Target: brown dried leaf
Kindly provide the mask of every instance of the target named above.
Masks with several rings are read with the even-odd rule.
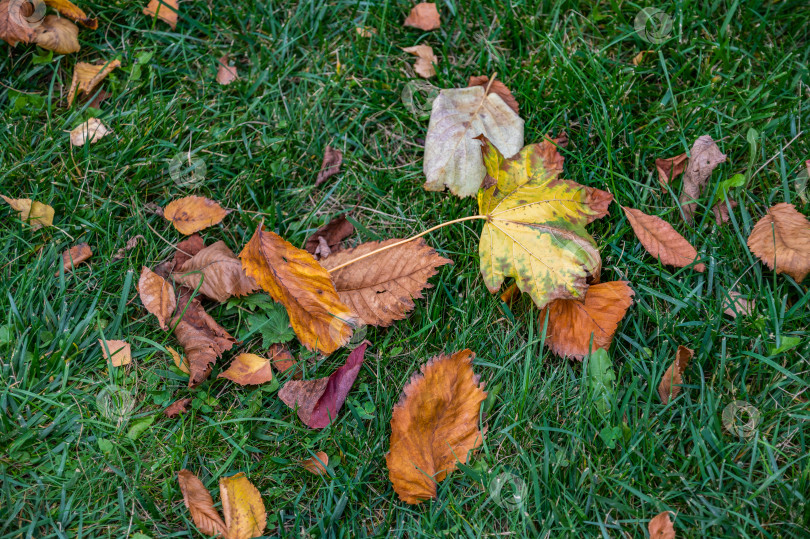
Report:
[[[738,203],[730,197],[727,198],[728,206],[725,201],[718,201],[712,208],[717,225],[721,226],[730,220],[730,215],[729,204],[732,209],[737,207]]]
[[[440,16],[435,3],[422,2],[413,7],[403,25],[417,28],[425,31],[429,31],[437,29],[441,27]]]
[[[326,467],[329,461],[328,456],[325,452],[320,451],[315,454],[315,456],[301,462],[301,466],[311,473],[317,475],[325,475],[329,472]]]
[[[636,209],[626,207],[622,207],[634,232],[648,253],[660,260],[664,264],[679,267],[684,267],[693,263],[698,257],[696,249],[668,223],[659,217],[648,215]],[[705,271],[705,266],[702,262],[692,266],[696,271],[701,272]]]
[[[671,158],[660,158],[656,159],[655,164],[659,177],[659,182],[662,186],[666,186],[671,181],[681,174],[685,170],[688,157],[686,153],[681,154]]]
[[[112,259],[114,261],[122,259],[125,257],[127,252],[135,248],[140,240],[145,240],[144,236],[139,234],[131,238],[126,242],[125,247],[120,248],[113,256]]]
[[[70,132],[70,137],[71,145],[78,147],[84,146],[88,142],[94,144],[109,133],[110,131],[98,118],[91,118],[80,125]]]
[[[609,348],[618,325],[632,303],[634,292],[625,281],[614,281],[592,285],[587,289],[584,300],[560,299],[552,301],[540,314],[540,325],[544,323],[547,309],[549,314],[546,343],[553,352],[562,357],[571,357],[581,361],[589,352],[591,345],[591,335],[593,335],[593,350]]]
[[[217,202],[198,196],[189,196],[172,201],[164,208],[164,218],[172,222],[176,229],[183,234],[189,235],[214,225],[220,223],[229,212],[221,207]]]
[[[188,362],[186,358],[181,356],[176,350],[171,347],[166,347],[169,353],[172,358],[175,365],[178,369],[187,374],[191,374],[190,373]]]
[[[28,199],[13,199],[0,194],[1,198],[13,209],[18,212],[21,220],[27,223],[35,230],[45,227],[53,226],[54,213],[54,209],[49,205]]]
[[[415,72],[422,78],[429,78],[435,76],[436,73],[434,65],[438,65],[439,59],[435,56],[431,47],[427,45],[422,44],[419,45],[403,48],[403,51],[417,56],[418,58],[413,67]]]
[[[173,275],[176,281],[189,288],[198,290],[202,294],[218,302],[222,302],[233,296],[244,296],[250,294],[258,289],[256,282],[245,274],[241,262],[222,240],[202,249],[191,258],[185,261]]]
[[[502,301],[511,307],[514,302],[520,296],[521,292],[519,288],[515,282],[512,282],[500,296]]]
[[[197,298],[192,299],[189,291],[182,289],[175,316],[172,321],[175,335],[184,349],[190,372],[189,387],[195,387],[209,376],[212,364],[226,351],[232,347],[236,340],[209,315],[205,311]]]
[[[403,390],[402,396],[392,412],[390,449],[386,456],[389,478],[400,498],[411,505],[436,496],[437,484],[457,467],[457,462],[466,463],[469,452],[482,444],[483,436],[478,427],[480,407],[487,395],[472,368],[474,353],[469,350],[464,350],[451,355],[437,355],[421,367],[421,373],[415,373]]]
[[[178,18],[178,0],[150,0],[148,4],[143,10],[143,14],[153,18],[156,16],[161,20],[169,24],[172,29],[176,29]]]
[[[146,310],[157,317],[160,327],[164,331],[168,329],[166,322],[173,314],[177,305],[174,289],[171,284],[162,277],[144,266],[138,282],[138,290],[140,298]]]
[[[37,23],[42,20],[45,15],[45,5],[41,4],[37,6],[37,11],[35,12],[33,3],[27,2],[22,2],[6,0],[0,1],[0,39],[4,40],[13,48],[18,42],[29,43],[34,40]]]
[[[658,387],[658,392],[661,399],[664,404],[668,404],[671,399],[676,397],[680,392],[680,386],[683,382],[683,374],[694,354],[694,351],[682,345],[677,348],[676,357],[674,361],[664,374]]]
[[[734,291],[729,291],[729,297],[724,298],[723,302],[724,312],[732,318],[737,318],[738,315],[748,316],[752,313],[756,305],[755,300],[750,300],[738,292]]]
[[[420,238],[371,256],[330,273],[341,300],[368,325],[389,326],[396,320],[405,319],[406,313],[414,308],[413,300],[422,298],[422,290],[432,286],[426,281],[438,272],[437,268],[453,261],[441,256]],[[383,247],[403,241],[399,239],[392,239],[382,242],[367,242],[355,248],[339,252],[322,261],[322,265],[329,270]]]
[[[98,23],[97,19],[89,18],[84,11],[72,3],[68,0],[45,0],[45,4],[55,9],[64,16],[72,20],[81,24],[85,27],[94,30],[98,28]]]
[[[315,255],[320,245],[319,238],[323,238],[327,245],[331,253],[338,252],[341,248],[341,242],[354,233],[354,227],[347,219],[345,215],[337,217],[315,231],[306,241],[305,249],[311,254]]]
[[[223,537],[227,537],[228,531],[226,526],[213,504],[213,500],[209,492],[198,478],[190,470],[183,469],[178,474],[179,485],[184,499],[184,503],[191,513],[194,523],[200,531],[207,535],[214,535],[219,534]]]
[[[284,373],[291,369],[295,369],[293,372],[293,378],[300,379],[302,375],[301,370],[296,368],[297,363],[288,349],[283,344],[277,343],[271,346],[268,352],[272,366],[280,373]]]
[[[67,106],[71,106],[78,90],[85,96],[91,94],[96,87],[115,69],[121,66],[121,61],[117,59],[110,62],[106,62],[98,64],[94,64],[79,62],[75,65],[70,88],[68,93]]]
[[[192,398],[187,398],[183,399],[180,399],[174,402],[166,408],[165,408],[163,413],[166,417],[173,418],[188,411],[188,409],[192,402]]]
[[[55,15],[47,15],[44,19],[41,25],[36,27],[33,42],[46,50],[50,50],[58,54],[68,54],[77,52],[81,49],[78,40],[78,27],[72,22],[67,19],[59,17]]]
[[[65,273],[69,272],[79,264],[89,259],[93,253],[88,243],[84,242],[71,247],[69,250],[64,251],[62,254],[63,269]],[[58,271],[55,275],[58,276]]]
[[[747,241],[749,249],[769,267],[779,273],[785,273],[794,278],[797,283],[801,283],[810,271],[810,223],[806,217],[797,211],[792,204],[780,203],[770,208],[765,216],[756,223]]]
[[[112,366],[117,367],[124,366],[130,364],[132,360],[131,352],[131,348],[129,344],[122,340],[105,340],[99,339],[98,341],[101,348],[104,359],[111,361]]]
[[[691,149],[690,154],[691,155],[684,173],[683,186],[683,191],[679,200],[681,204],[686,221],[691,223],[697,205],[694,201],[698,199],[703,191],[712,172],[717,166],[726,161],[726,155],[722,153],[710,135],[703,135],[696,140]]]
[[[230,477],[221,477],[220,482],[220,494],[225,522],[227,529],[227,539],[249,539],[263,536],[267,518],[265,506],[259,492],[255,487],[246,477],[243,472]]]
[[[497,79],[489,85],[489,77],[485,75],[481,76],[471,76],[468,80],[468,87],[481,86],[485,88],[490,87],[486,94],[497,94],[515,113],[519,113],[519,105],[512,93],[504,83]]]
[[[332,176],[339,173],[343,158],[342,152],[327,145],[325,149],[320,171],[319,172],[316,179],[315,186],[319,186]]]
[[[238,78],[237,67],[229,65],[229,58],[227,54],[218,60],[216,80],[220,85],[228,85],[233,82]]]
[[[302,422],[311,428],[318,429],[325,428],[334,420],[341,408],[358,374],[363,362],[365,350],[370,343],[364,341],[349,354],[345,364],[332,373],[329,377],[312,380],[289,380],[278,393],[279,398],[292,409],[297,409],[297,415]]]
[[[263,290],[267,291],[274,300],[281,303],[286,308],[292,328],[302,344],[310,350],[318,350],[327,355],[349,341],[357,318],[340,299],[327,271],[307,252],[295,247],[273,232],[263,230],[261,223],[252,238],[239,255],[247,275],[253,278]]]
[[[657,515],[649,521],[648,528],[650,539],[675,539],[676,536],[673,523],[670,517],[669,512],[665,511]]]
[[[271,366],[271,360],[262,357],[251,353],[240,353],[233,361],[227,370],[219,374],[217,378],[225,378],[243,386],[248,385],[259,385],[273,380],[273,372]]]

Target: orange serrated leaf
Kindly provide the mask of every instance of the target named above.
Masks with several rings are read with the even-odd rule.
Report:
[[[198,196],[189,196],[170,202],[164,210],[164,218],[172,222],[176,229],[183,234],[189,235],[214,225],[220,223],[229,212],[221,207],[217,202]]]
[[[810,223],[806,217],[797,211],[792,204],[780,203],[770,208],[765,216],[756,223],[747,241],[749,249],[769,267],[777,273],[786,273],[795,279],[798,283],[802,282],[810,271]]]

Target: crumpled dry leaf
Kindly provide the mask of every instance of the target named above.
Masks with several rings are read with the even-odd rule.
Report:
[[[225,378],[242,386],[249,385],[259,385],[273,380],[273,371],[271,365],[271,360],[251,353],[241,353],[233,360],[228,369],[218,375],[218,378]]]
[[[311,473],[317,475],[325,475],[329,472],[326,467],[329,461],[328,456],[325,452],[319,451],[312,457],[301,462],[301,466]]]
[[[545,320],[546,310],[550,311],[545,344],[556,354],[562,357],[571,357],[581,361],[589,352],[591,345],[591,335],[593,335],[593,350],[609,348],[618,325],[632,303],[634,292],[624,280],[591,285],[587,290],[583,301],[564,299],[559,299],[551,302],[541,311],[539,319],[541,327]]]
[[[70,140],[72,146],[80,147],[84,145],[88,142],[92,144],[97,142],[102,138],[107,135],[110,131],[98,118],[91,118],[80,125],[70,132]]]
[[[474,138],[483,134],[505,156],[511,156],[519,152],[523,146],[524,136],[524,121],[495,93],[486,94],[484,87],[476,86],[468,88],[442,90],[433,103],[425,145],[425,153],[423,169],[426,177],[425,190],[440,191],[446,188],[459,197],[473,196],[478,192],[487,173],[481,153],[481,142]]]
[[[189,235],[220,223],[230,211],[224,209],[216,202],[199,196],[189,196],[171,201],[164,209],[164,218],[172,222],[176,229],[183,234]]]
[[[88,243],[84,242],[72,247],[62,253],[62,265],[65,273],[69,272],[78,265],[91,257],[93,253]],[[55,275],[58,276],[58,270]]]
[[[729,297],[725,297],[723,301],[724,313],[732,318],[736,318],[740,315],[747,316],[751,314],[756,306],[756,302],[754,300],[750,300],[738,292],[734,291],[729,291]]]
[[[121,66],[120,60],[116,59],[110,62],[105,62],[98,64],[92,64],[83,62],[79,62],[75,65],[72,79],[67,98],[67,106],[70,107],[74,101],[77,91],[86,96],[92,93],[95,88],[115,69]]]
[[[238,77],[237,67],[229,65],[229,58],[227,54],[218,60],[216,80],[220,85],[228,85],[235,81]]]
[[[343,155],[341,151],[332,147],[327,145],[325,149],[320,171],[319,172],[316,179],[315,186],[319,186],[332,176],[340,172],[340,168],[343,160]]]
[[[358,374],[364,360],[365,351],[370,342],[364,341],[348,355],[346,363],[337,369],[328,377],[311,380],[289,380],[278,393],[279,398],[288,406],[293,409],[297,409],[297,415],[302,422],[313,429],[322,429],[329,425],[337,416]]]
[[[765,216],[756,223],[747,241],[748,248],[769,267],[778,273],[785,273],[793,277],[797,283],[801,283],[810,271],[810,223],[807,218],[795,209],[794,205],[786,203],[779,203],[770,208]]]
[[[186,289],[181,289],[180,299],[177,304],[176,314],[171,323],[176,337],[184,349],[190,372],[189,387],[195,387],[210,376],[211,366],[223,353],[231,348],[236,340],[209,315],[205,311],[197,298],[191,299],[190,291]]]
[[[138,290],[141,301],[148,312],[156,316],[161,329],[165,331],[168,329],[166,322],[173,314],[177,305],[174,289],[171,284],[162,277],[144,266],[138,282]]]
[[[378,326],[389,326],[396,320],[405,319],[406,313],[414,308],[414,299],[421,299],[423,289],[432,287],[427,280],[438,272],[437,268],[453,261],[441,256],[421,238],[376,254],[340,269],[330,272],[331,277],[340,298],[361,320],[364,324]],[[391,239],[383,242],[368,242],[351,249],[334,254],[320,263],[328,270],[379,249],[403,240]]]
[[[81,49],[78,40],[78,27],[72,22],[67,19],[59,17],[55,15],[47,15],[44,19],[41,25],[36,27],[33,42],[46,50],[50,50],[58,54],[68,54],[77,52]]]
[[[661,399],[664,404],[668,404],[671,399],[676,397],[680,392],[683,381],[683,374],[694,354],[693,350],[680,344],[676,353],[676,357],[674,361],[664,374],[658,387],[658,392]]]
[[[243,472],[230,477],[221,477],[220,482],[220,494],[225,523],[228,531],[226,539],[249,539],[263,536],[267,518],[266,511],[261,495],[255,487],[247,478]]]
[[[517,114],[519,113],[519,105],[513,94],[505,84],[499,80],[495,80],[490,84],[488,76],[484,75],[482,76],[471,76],[468,80],[468,87],[481,86],[488,90],[487,93],[494,93],[501,97],[504,102]]]
[[[117,367],[124,366],[130,364],[132,360],[131,347],[128,343],[122,340],[105,340],[99,339],[98,341],[101,348],[104,359],[111,361],[112,366]]]
[[[125,247],[120,248],[116,252],[112,257],[113,261],[119,260],[125,257],[127,252],[135,248],[140,240],[144,240],[145,239],[143,235],[139,234],[127,240]]]
[[[4,40],[13,48],[18,42],[29,43],[33,41],[35,37],[35,29],[38,23],[44,18],[46,9],[45,4],[38,4],[35,12],[33,3],[27,2],[12,2],[9,0],[2,0],[0,3],[0,39]]]
[[[421,367],[421,371],[414,374],[403,390],[401,398],[392,411],[390,448],[386,456],[389,478],[401,500],[414,505],[426,499],[436,497],[438,483],[457,467],[457,461],[466,464],[469,452],[482,445],[483,435],[478,427],[480,407],[487,395],[472,368],[473,353],[468,349],[449,355],[437,355]]]
[[[153,18],[157,15],[157,18],[169,24],[172,30],[176,29],[178,18],[177,12],[179,11],[178,0],[150,0],[148,4],[143,10],[143,14]]]
[[[183,469],[178,474],[179,485],[184,499],[184,503],[191,513],[194,523],[200,531],[207,535],[214,535],[219,534],[224,538],[228,536],[228,529],[214,506],[212,497],[201,481],[189,470]]]
[[[267,291],[274,300],[285,306],[292,328],[302,344],[310,350],[318,350],[325,354],[329,354],[350,340],[357,318],[340,299],[328,273],[309,253],[295,247],[273,232],[264,230],[261,223],[252,238],[239,255],[247,275],[253,278],[263,290]]]
[[[202,249],[176,269],[173,276],[176,281],[189,288],[198,290],[202,294],[218,302],[222,302],[233,296],[244,296],[258,290],[258,286],[254,280],[245,274],[241,262],[227,246],[224,241],[219,241]]]
[[[688,157],[686,153],[683,153],[671,158],[660,158],[656,159],[655,164],[659,177],[659,182],[662,186],[666,186],[669,182],[673,180],[685,170]]]
[[[98,23],[97,19],[88,17],[84,11],[72,3],[68,0],[44,0],[44,3],[58,11],[64,16],[72,20],[81,24],[85,27],[94,30],[98,28]]]
[[[679,267],[686,267],[693,263],[698,257],[697,251],[685,238],[675,231],[670,224],[659,217],[646,214],[639,210],[627,207],[622,208],[635,234],[647,252],[664,264]],[[696,271],[701,272],[705,271],[705,266],[702,262],[692,266]]]
[[[563,166],[563,158],[549,138],[540,143],[527,146],[508,160],[484,137],[483,157],[487,173],[494,180],[488,187],[482,188],[478,195],[479,214],[488,217],[480,235],[479,253],[484,281],[491,293],[496,293],[506,277],[513,277],[521,291],[528,294],[541,310],[551,300],[563,298],[571,299],[583,297],[588,287],[587,279],[600,273],[601,257],[594,241],[584,229],[587,224],[606,215],[613,197],[610,193],[558,178]]]
[[[293,372],[293,378],[300,379],[302,375],[301,370],[296,368],[297,363],[296,361],[286,346],[280,343],[275,343],[268,349],[268,353],[272,366],[280,373],[284,373],[291,369],[295,369]]]
[[[675,539],[676,536],[673,522],[672,522],[668,511],[664,511],[649,521],[648,528],[650,539]]]
[[[404,22],[404,25],[417,28],[425,31],[429,31],[437,29],[441,27],[440,16],[435,4],[436,3],[421,2],[412,8],[408,16]]]
[[[315,231],[306,241],[305,249],[311,254],[325,258],[322,253],[323,249],[319,251],[320,243],[319,238],[323,238],[331,253],[341,250],[341,241],[354,234],[354,227],[348,220],[344,214],[337,217]]]
[[[181,414],[188,412],[188,409],[192,402],[192,398],[186,398],[177,400],[167,407],[163,412],[166,417],[173,418]]]
[[[54,209],[49,205],[27,199],[13,199],[0,194],[0,197],[16,211],[18,212],[21,220],[27,223],[35,230],[45,227],[53,226],[54,213]]]
[[[722,153],[710,135],[703,135],[696,140],[691,149],[690,153],[691,157],[688,162],[684,175],[683,184],[683,191],[679,199],[686,222],[691,222],[697,205],[694,201],[698,199],[703,191],[712,172],[717,166],[726,161],[726,155]]]
[[[428,45],[421,44],[414,46],[408,47],[401,49],[405,52],[417,56],[417,60],[414,64],[414,70],[421,78],[428,78],[436,76],[435,65],[438,65],[439,61],[438,57],[433,53],[433,49]]]

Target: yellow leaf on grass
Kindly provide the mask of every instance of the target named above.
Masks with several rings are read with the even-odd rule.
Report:
[[[190,374],[189,365],[187,360],[185,357],[181,357],[177,351],[171,347],[166,347],[169,353],[172,358],[175,365],[179,370],[187,374]]]
[[[34,42],[41,47],[59,54],[68,54],[80,51],[80,46],[78,40],[78,27],[72,22],[67,19],[59,17],[55,15],[47,15],[40,26],[35,29]]]
[[[487,218],[481,234],[479,250],[483,280],[492,294],[497,292],[506,277],[514,277],[518,288],[529,295],[540,309],[554,299],[581,298],[587,289],[587,278],[600,273],[601,259],[595,243],[585,230],[585,225],[605,215],[613,197],[610,193],[556,178],[562,172],[563,159],[550,139],[527,146],[511,158],[505,158],[497,148],[482,136],[483,142],[483,156],[488,178],[478,195],[479,214]]]
[[[147,311],[156,316],[160,326],[164,331],[167,330],[166,321],[171,317],[175,310],[176,306],[176,298],[174,289],[171,284],[148,268],[144,266],[138,282],[137,288],[142,302]]]
[[[19,212],[21,220],[28,223],[34,230],[44,227],[48,227],[53,226],[54,210],[51,206],[29,199],[13,199],[0,194],[0,197],[16,211]]]
[[[45,4],[57,10],[64,16],[74,21],[78,22],[84,26],[91,29],[98,29],[98,23],[97,19],[88,17],[84,11],[72,3],[68,0],[45,0]]]
[[[448,473],[456,469],[458,461],[466,464],[469,452],[482,445],[483,435],[478,427],[480,406],[487,395],[472,368],[473,353],[468,349],[449,355],[440,355],[433,358],[411,377],[392,413],[390,449],[386,456],[389,477],[396,492],[403,501],[413,505],[437,495],[437,483],[444,480]]]
[[[216,202],[200,196],[188,196],[183,198],[175,200],[168,204],[164,210],[164,218],[172,222],[176,229],[183,234],[189,235],[214,225],[220,223],[229,212],[224,209]]]
[[[797,283],[801,283],[810,271],[810,223],[806,217],[797,211],[792,204],[780,203],[770,208],[765,216],[757,222],[749,237],[747,242],[749,249],[769,267],[779,273],[786,273],[795,279]]]
[[[178,0],[150,0],[147,6],[143,9],[143,13],[150,17],[155,17],[169,24],[172,29],[176,29],[178,18]]]
[[[233,361],[228,369],[218,375],[218,378],[226,378],[242,386],[249,385],[259,385],[273,380],[273,371],[271,365],[271,360],[251,353],[240,353]]]
[[[105,62],[98,64],[92,64],[83,62],[79,62],[75,65],[72,79],[67,98],[67,106],[70,107],[74,101],[77,91],[85,95],[92,93],[95,88],[115,69],[121,66],[121,61],[117,59],[110,62]]]
[[[356,317],[339,298],[328,272],[306,251],[295,247],[273,232],[264,230],[260,223],[254,235],[239,255],[247,275],[253,278],[263,290],[267,291],[275,301],[282,303],[287,310],[292,328],[302,344],[311,350],[318,350],[325,354],[329,354],[349,341],[356,323]]]
[[[243,472],[230,477],[224,477],[220,479],[220,494],[228,539],[249,539],[262,536],[266,525],[267,516],[265,507],[259,491],[255,487],[247,478]]]
[[[130,364],[132,359],[131,354],[131,348],[129,344],[122,340],[109,340],[105,341],[99,338],[99,345],[101,346],[103,357],[111,362],[114,367],[118,367]]]

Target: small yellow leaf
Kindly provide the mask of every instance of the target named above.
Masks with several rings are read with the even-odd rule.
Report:
[[[45,0],[45,4],[55,9],[64,16],[72,20],[77,22],[90,29],[98,29],[98,21],[93,18],[89,18],[84,11],[72,3],[68,0]]]
[[[111,362],[114,367],[118,367],[130,364],[132,359],[131,354],[131,348],[129,344],[122,340],[109,340],[105,341],[99,338],[99,345],[101,346],[103,357]]]
[[[19,212],[21,220],[28,223],[35,230],[40,228],[53,226],[54,210],[51,206],[29,199],[13,199],[0,194],[0,197],[16,211]]]
[[[185,357],[181,357],[179,353],[174,349],[170,347],[166,347],[173,360],[174,363],[179,370],[187,374],[191,374],[190,373],[188,362]]]
[[[198,196],[188,196],[183,198],[175,200],[168,204],[164,210],[164,218],[172,222],[176,229],[183,234],[189,235],[214,225],[220,223],[229,212],[221,207],[217,202]]]
[[[220,494],[222,501],[222,506],[227,532],[227,539],[249,539],[262,536],[266,525],[267,516],[264,504],[259,492],[242,472],[230,477],[224,477],[220,479]]]
[[[178,19],[178,0],[150,0],[147,6],[143,9],[143,13],[150,17],[155,17],[167,23],[174,30],[176,27]]]
[[[242,353],[235,358],[227,370],[219,374],[217,378],[226,378],[242,386],[249,385],[259,385],[273,380],[273,373],[270,360],[254,354],[248,353]]]

